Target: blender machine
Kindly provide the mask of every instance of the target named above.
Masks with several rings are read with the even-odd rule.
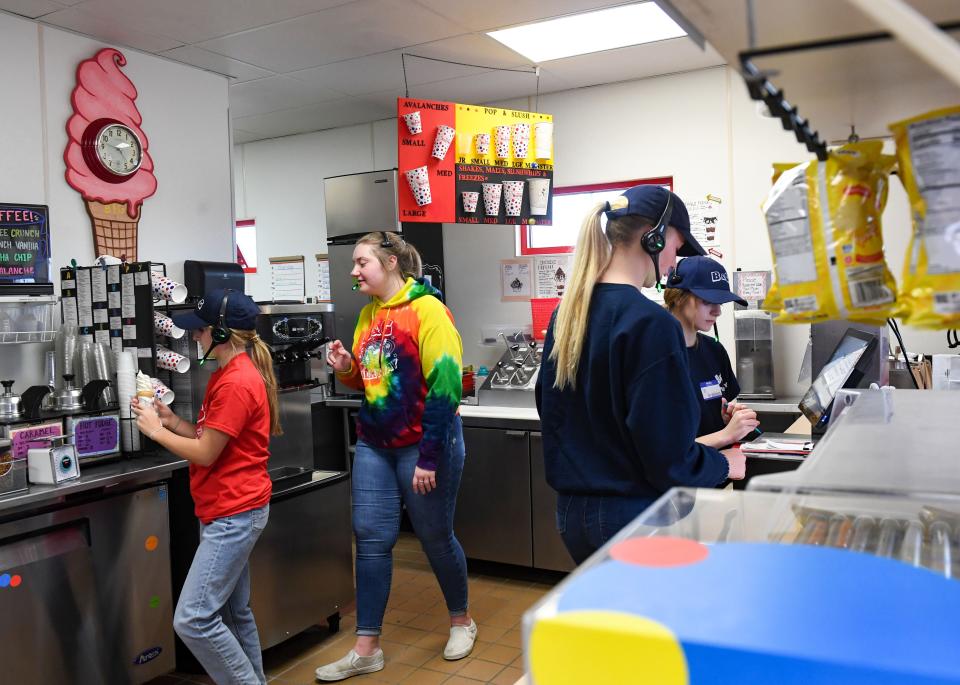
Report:
[[[761,309],[771,282],[771,271],[742,271],[738,269],[733,274],[733,291],[749,303],[746,307],[738,303],[734,303],[736,374],[741,390],[740,397],[744,399],[775,399],[772,340],[773,315]]]

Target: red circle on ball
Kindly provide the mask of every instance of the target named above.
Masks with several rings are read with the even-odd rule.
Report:
[[[22,578],[18,575],[13,575],[10,580],[10,587],[15,588],[20,586],[22,582]]]
[[[627,563],[641,566],[658,567],[683,566],[700,562],[708,556],[709,550],[705,545],[693,540],[670,537],[642,537],[628,539],[613,546],[610,551],[611,558]]]

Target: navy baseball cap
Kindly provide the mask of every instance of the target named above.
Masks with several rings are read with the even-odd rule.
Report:
[[[628,189],[621,195],[629,201],[626,207],[609,209],[605,212],[608,220],[629,215],[638,215],[648,219],[655,225],[665,210],[668,196],[672,196],[673,202],[667,224],[677,229],[684,237],[684,244],[678,251],[678,256],[701,256],[707,253],[692,235],[688,212],[684,202],[679,196],[663,187],[655,185],[638,185]]]
[[[173,323],[181,328],[188,330],[194,330],[216,325],[219,318],[221,305],[226,294],[227,298],[224,314],[224,323],[228,328],[240,330],[254,330],[256,325],[256,319],[260,311],[253,299],[241,292],[233,290],[216,289],[205,294],[203,298],[197,302],[196,308],[192,311],[172,315]]]
[[[736,302],[747,307],[747,302],[730,291],[730,286],[726,270],[720,263],[708,257],[700,256],[692,256],[679,261],[677,266],[667,280],[667,287],[689,291],[701,299],[711,304],[723,304],[729,302]]]

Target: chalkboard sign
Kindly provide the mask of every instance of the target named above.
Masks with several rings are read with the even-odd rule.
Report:
[[[49,211],[47,205],[36,205],[0,203],[0,285],[50,283],[50,246]]]

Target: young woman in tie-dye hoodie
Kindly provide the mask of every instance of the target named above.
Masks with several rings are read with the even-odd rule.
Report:
[[[421,261],[416,249],[396,233],[378,232],[363,236],[355,246],[353,275],[360,291],[372,299],[361,311],[354,335],[352,354],[338,340],[331,344],[327,360],[344,384],[365,392],[357,422],[358,440],[352,471],[353,526],[356,539],[357,639],[353,649],[343,658],[316,670],[318,680],[331,681],[383,669],[384,659],[379,640],[392,577],[392,550],[398,535],[403,503],[440,584],[451,619],[450,637],[442,654],[448,660],[460,659],[471,653],[478,629],[467,611],[467,573],[464,553],[453,532],[454,509],[465,457],[460,415],[462,342],[449,311],[438,298],[439,292],[421,277]]]

